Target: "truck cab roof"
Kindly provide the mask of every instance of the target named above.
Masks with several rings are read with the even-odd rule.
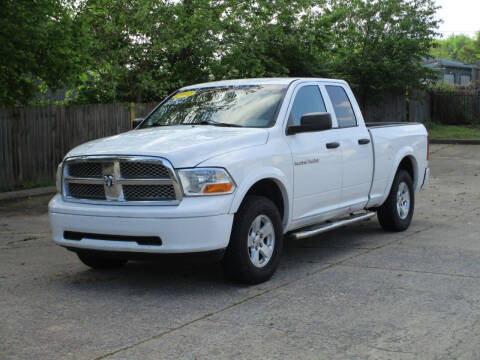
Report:
[[[257,78],[241,79],[225,80],[209,82],[187,86],[180,89],[181,90],[188,90],[204,88],[212,87],[235,86],[262,85],[289,85],[296,81],[314,81],[346,84],[345,80],[322,78],[312,78],[290,77],[286,77],[282,78],[280,77],[278,78]]]

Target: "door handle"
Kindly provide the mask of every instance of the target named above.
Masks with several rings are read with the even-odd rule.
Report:
[[[327,143],[326,145],[327,149],[334,149],[339,147],[341,145],[337,142],[330,142],[332,143]]]
[[[358,144],[363,145],[368,144],[370,143],[370,139],[359,139],[358,142]]]

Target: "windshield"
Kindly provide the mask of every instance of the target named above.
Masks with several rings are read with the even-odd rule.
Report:
[[[145,128],[159,126],[182,125],[189,125],[193,124],[242,127],[269,127],[273,125],[276,111],[286,89],[286,85],[257,85],[251,86],[217,87],[195,89],[176,93],[168,99],[149,116],[140,128]]]

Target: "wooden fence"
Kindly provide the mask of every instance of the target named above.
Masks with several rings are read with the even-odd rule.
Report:
[[[443,124],[470,125],[475,124],[480,126],[480,90],[476,89],[463,89],[459,88],[454,91],[412,91],[408,96],[404,95],[387,95],[373,104],[361,104],[362,112],[366,121],[370,122],[385,121],[390,121],[424,122],[431,121]]]
[[[6,110],[0,110],[0,188],[12,188],[20,186],[26,183],[34,183],[42,181],[54,181],[56,167],[66,153],[74,147],[87,141],[120,133],[130,129],[130,121],[131,115],[128,107],[121,104],[96,104],[94,105],[57,106],[46,106],[27,108],[18,108]],[[139,113],[135,116],[144,116],[152,109],[155,104],[137,104],[136,109]]]
[[[480,125],[480,90],[473,90],[463,90],[452,92],[434,92],[430,93],[432,110],[432,121],[444,124],[458,125],[459,124],[473,124]]]
[[[366,122],[397,122],[408,121],[407,116],[407,98],[403,95],[393,94],[389,94],[380,99],[375,102],[367,103],[360,103],[362,114]]]

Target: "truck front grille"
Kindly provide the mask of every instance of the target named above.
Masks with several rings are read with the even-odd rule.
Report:
[[[81,163],[72,163],[69,167],[69,175],[73,177],[86,178],[102,178],[102,164],[93,162],[83,162]]]
[[[64,162],[63,177],[63,195],[66,200],[75,201],[88,201],[130,204],[160,203],[165,204],[178,204],[182,197],[182,193],[173,168],[169,162],[164,159],[149,157],[123,156],[119,157],[109,156],[69,158]]]
[[[120,163],[120,167],[121,175],[125,178],[169,178],[169,173],[167,168],[161,164],[142,163],[134,162],[128,162],[126,163]]]
[[[72,183],[68,183],[68,192],[72,197],[80,199],[88,199],[101,200],[105,200],[105,195],[104,186],[101,184],[88,184]]]
[[[123,185],[124,196],[127,201],[139,201],[147,199],[150,200],[170,200],[175,198],[175,193],[173,185]]]

